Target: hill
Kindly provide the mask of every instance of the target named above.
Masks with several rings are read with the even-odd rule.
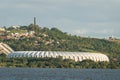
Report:
[[[115,42],[119,44],[120,44],[120,39],[114,39],[109,41]]]
[[[73,51],[90,52],[100,52],[106,54],[110,57],[111,61],[115,61],[120,63],[120,44],[113,41],[106,40],[104,39],[90,38],[82,37],[74,35],[68,34],[66,32],[62,32],[62,31],[56,28],[51,28],[51,29],[44,27],[43,28],[36,25],[31,24],[28,26],[20,26],[20,27],[16,29],[17,28],[6,28],[6,32],[4,32],[8,34],[2,36],[6,36],[8,38],[1,38],[0,40],[5,43],[9,45],[15,50],[17,51],[22,50],[29,51],[33,50],[42,51]],[[12,33],[16,31],[18,32],[16,33]]]

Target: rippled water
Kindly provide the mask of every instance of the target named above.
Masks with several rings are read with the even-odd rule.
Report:
[[[69,69],[51,68],[53,69],[49,68],[0,68],[0,80],[120,80],[120,69]]]

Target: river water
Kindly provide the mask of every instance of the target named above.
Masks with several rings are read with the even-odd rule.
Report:
[[[120,69],[72,69],[56,68],[0,68],[0,80],[120,80]]]

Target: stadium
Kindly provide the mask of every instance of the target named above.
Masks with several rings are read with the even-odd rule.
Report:
[[[0,44],[0,53],[2,53],[6,54],[8,58],[24,58],[22,57],[27,58],[38,58],[42,57],[40,58],[49,57],[56,58],[60,56],[64,59],[71,59],[76,61],[91,60],[96,62],[100,62],[104,61],[105,62],[109,62],[109,59],[107,55],[101,53],[97,53],[85,52],[70,52],[56,51],[15,51],[11,49],[13,48],[10,48],[7,44],[1,43]]]

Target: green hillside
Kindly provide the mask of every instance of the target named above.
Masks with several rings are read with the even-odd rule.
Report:
[[[73,51],[90,52],[100,52],[108,55],[112,63],[113,62],[118,62],[116,63],[120,64],[120,44],[113,41],[106,40],[104,39],[90,38],[82,37],[74,35],[68,34],[66,32],[62,32],[62,31],[56,28],[51,28],[51,29],[44,27],[43,28],[38,26],[39,25],[34,25],[32,24],[28,26],[22,26],[18,29],[16,30],[20,30],[35,31],[35,32],[34,36],[30,37],[25,37],[23,36],[18,39],[1,39],[1,41],[11,46],[14,50],[19,51],[19,50],[23,50],[27,51],[28,50],[33,51],[31,50],[35,51],[33,50],[42,51]],[[9,28],[5,30],[14,31],[14,29],[9,29]]]

